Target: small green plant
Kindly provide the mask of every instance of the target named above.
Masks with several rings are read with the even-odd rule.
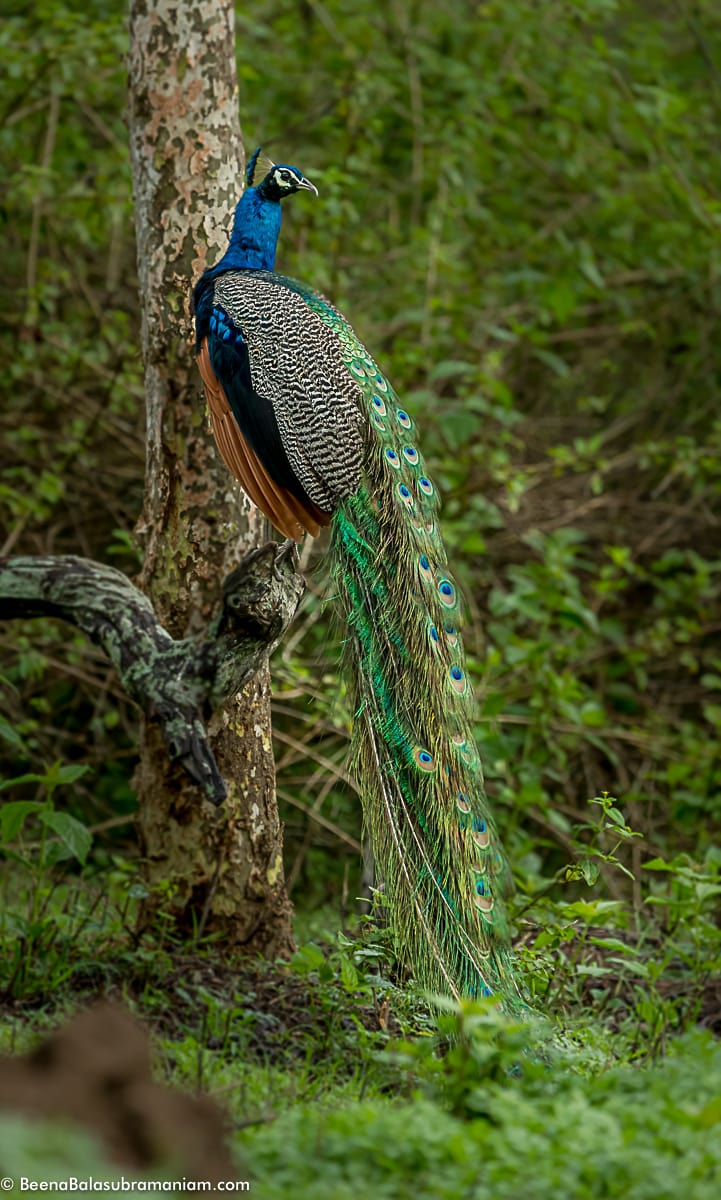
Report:
[[[5,855],[34,872],[43,872],[54,864],[73,856],[84,865],[92,843],[92,836],[85,825],[70,814],[55,810],[54,795],[58,788],[71,784],[87,773],[88,767],[79,764],[71,765],[55,762],[42,774],[30,773],[0,783],[0,792],[28,784],[37,784],[40,792],[45,794],[45,800],[23,800],[6,802],[0,809],[0,844]],[[41,825],[40,842],[33,847],[36,852],[32,857],[27,853],[12,850],[9,845],[17,840],[22,844],[25,825],[29,818],[35,818]],[[48,843],[48,834],[55,834],[57,840]]]
[[[55,762],[43,773],[30,773],[0,783],[0,791],[31,784],[36,784],[40,799],[10,801],[0,806],[0,852],[9,861],[16,864],[25,875],[26,911],[22,912],[15,906],[4,906],[0,924],[0,938],[7,949],[0,975],[5,991],[17,996],[27,985],[31,976],[44,977],[43,987],[55,987],[64,974],[69,948],[78,931],[78,923],[72,910],[53,904],[55,885],[52,879],[53,869],[63,862],[74,859],[83,867],[92,844],[92,835],[85,825],[74,816],[55,807],[55,795],[58,789],[73,783],[86,773],[88,767]]]
[[[600,1022],[617,1034],[613,1055],[653,1056],[665,1050],[669,1035],[692,1026],[713,1004],[713,982],[721,970],[721,933],[717,922],[718,900],[721,890],[721,852],[710,846],[702,865],[684,853],[668,861],[658,856],[642,865],[652,876],[641,891],[639,905],[633,909],[625,895],[558,898],[558,885],[598,887],[616,871],[637,883],[631,870],[619,859],[619,849],[641,835],[626,822],[615,798],[604,793],[590,802],[601,810],[596,818],[575,825],[570,833],[575,859],[558,870],[554,878],[521,907],[518,917],[530,912],[541,928],[531,947],[523,946],[521,955],[531,994],[548,1012],[570,1018],[579,1029],[597,1022],[593,1036],[604,1042]]]
[[[574,845],[578,855],[577,861],[566,866],[564,878],[568,883],[582,878],[591,888],[597,881],[599,876],[599,862],[617,869],[633,880],[633,874],[616,855],[620,846],[634,838],[641,838],[643,834],[632,829],[617,806],[617,800],[604,791],[601,795],[593,798],[590,803],[599,807],[601,811],[596,820],[591,819],[577,826],[574,831]],[[580,834],[590,833],[590,841],[581,841]],[[609,840],[614,843],[608,847]]]

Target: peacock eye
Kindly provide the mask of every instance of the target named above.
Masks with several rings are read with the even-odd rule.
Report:
[[[291,177],[290,172],[286,170],[284,170],[279,173],[281,178],[286,181],[289,181]]]

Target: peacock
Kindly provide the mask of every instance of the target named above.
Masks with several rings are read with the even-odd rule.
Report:
[[[503,899],[509,887],[509,870],[487,806],[480,760],[472,733],[473,704],[460,633],[460,602],[439,529],[437,491],[423,464],[412,417],[342,314],[316,290],[274,271],[283,200],[297,192],[318,190],[296,167],[261,159],[258,149],[248,163],[246,188],[237,206],[228,250],[214,267],[205,271],[194,290],[198,362],[218,450],[231,472],[281,535],[297,541],[330,525],[328,563],[333,590],[348,630],[345,651],[353,705],[352,761],[396,950],[423,987],[461,997],[494,996],[514,1008],[519,996]]]

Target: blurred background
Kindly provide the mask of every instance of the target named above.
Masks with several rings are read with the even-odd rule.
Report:
[[[261,142],[272,158],[297,164],[317,184],[321,197],[288,204],[277,267],[325,292],[347,315],[417,419],[429,470],[440,487],[449,556],[468,603],[467,647],[479,705],[477,733],[488,787],[523,895],[547,889],[567,862],[585,863],[577,894],[597,878],[581,851],[592,799],[609,792],[642,839],[626,839],[617,853],[634,880],[602,861],[593,915],[616,903],[633,915],[659,884],[645,862],[694,863],[698,879],[717,876],[721,855],[721,575],[720,242],[721,8],[712,0],[518,0],[507,2],[396,0],[370,8],[363,0],[250,0],[237,13],[241,121],[248,151]],[[0,553],[89,555],[134,574],[140,565],[133,535],[144,488],[144,420],[130,170],[124,121],[126,14],[120,0],[14,3],[0,34],[5,73],[0,100],[2,274]],[[57,802],[94,831],[91,871],[132,859],[136,717],[102,655],[71,627],[36,621],[1,628],[0,750],[7,797],[33,798],[39,774],[58,761],[66,768]],[[324,603],[321,540],[305,552],[311,591],[273,664],[278,791],[286,832],[285,866],[300,925],[309,932],[348,923],[361,890],[360,807],[345,770],[349,716],[337,667],[342,636]]]

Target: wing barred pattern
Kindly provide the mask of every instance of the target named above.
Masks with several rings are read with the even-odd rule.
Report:
[[[227,467],[240,482],[253,502],[285,537],[301,542],[306,531],[317,537],[321,527],[330,524],[330,516],[319,509],[309,500],[304,503],[286,489],[276,483],[241,433],[225,393],[211,365],[207,339],[202,342],[197,361],[205,391],[216,445]]]
[[[218,277],[214,285],[214,299],[239,327],[248,346],[251,378],[255,391],[270,401],[289,463],[308,496],[322,511],[331,512],[360,486],[363,451],[362,393],[344,364],[337,338],[310,307],[300,291],[293,290],[282,277],[259,271],[231,271]]]

